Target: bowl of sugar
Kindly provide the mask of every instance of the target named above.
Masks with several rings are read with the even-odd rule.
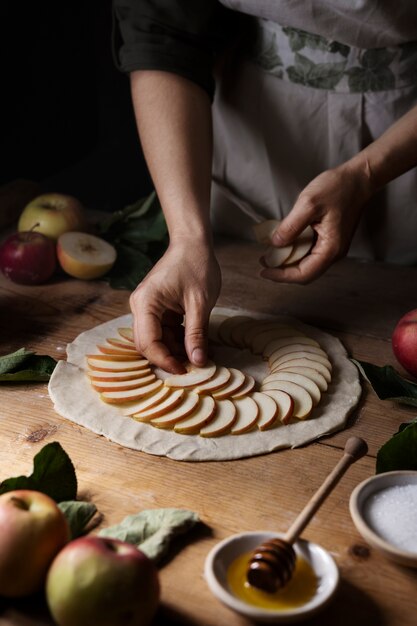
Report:
[[[358,531],[369,544],[380,551],[387,557],[402,565],[413,567],[417,567],[417,471],[393,471],[375,475],[359,484],[353,491],[350,498],[350,511],[352,519]]]

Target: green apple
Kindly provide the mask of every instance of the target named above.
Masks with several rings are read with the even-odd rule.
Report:
[[[96,624],[102,626],[149,626],[157,610],[160,592],[157,568],[147,556],[133,545],[119,540],[94,536],[86,536],[72,541],[56,556],[49,570],[46,585],[46,597],[51,614],[58,626],[91,626]]]
[[[32,200],[24,209],[19,219],[18,226],[18,231],[37,231],[55,240],[62,234],[69,231],[84,231],[87,227],[87,220],[85,214],[85,209],[79,200],[72,196],[58,193],[48,193],[39,196]]]
[[[69,540],[69,528],[65,517],[54,501],[48,496],[40,492],[27,490],[16,490],[0,495],[0,595],[7,597],[22,597],[40,590],[44,583],[49,566],[56,555]]]

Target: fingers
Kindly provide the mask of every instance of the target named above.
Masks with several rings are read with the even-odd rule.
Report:
[[[208,331],[208,321],[210,313],[207,309],[205,305],[196,303],[188,307],[185,319],[185,348],[190,362],[199,367],[205,366],[207,359]]]
[[[282,247],[291,243],[302,233],[307,226],[317,219],[315,214],[317,208],[309,201],[300,196],[291,211],[282,221],[272,236],[272,244],[278,247]]]

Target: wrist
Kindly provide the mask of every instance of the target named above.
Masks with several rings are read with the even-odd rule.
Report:
[[[365,154],[360,153],[341,166],[345,171],[354,181],[357,188],[357,192],[365,203],[379,188],[379,185],[370,161]]]

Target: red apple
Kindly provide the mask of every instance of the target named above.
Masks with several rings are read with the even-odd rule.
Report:
[[[45,581],[48,569],[53,559],[69,539],[69,528],[65,517],[54,501],[48,496],[40,492],[27,490],[16,490],[0,495],[0,595],[7,597],[22,597],[33,593],[41,589]]]
[[[16,283],[31,285],[41,284],[47,281],[54,273],[57,265],[56,250],[56,246],[55,242],[39,232],[20,232],[13,234],[6,239],[0,247],[0,268],[4,275]]]
[[[157,569],[153,562],[143,553],[131,544],[114,539],[91,536],[86,536],[70,542],[55,558],[48,573],[46,588],[46,596],[49,608],[54,619],[58,626],[91,626],[96,624],[102,626],[149,626],[157,609],[160,590]]]
[[[392,343],[393,351],[398,361],[404,368],[408,372],[413,376],[417,378],[417,308],[410,311],[401,318],[395,328],[392,337]]]
[[[87,222],[83,205],[75,197],[63,194],[55,193],[50,193],[39,196],[34,199],[26,206],[21,215],[18,224],[18,231],[25,231],[35,230],[55,240],[62,234],[69,231],[79,230],[81,231],[85,230],[87,226]]]

